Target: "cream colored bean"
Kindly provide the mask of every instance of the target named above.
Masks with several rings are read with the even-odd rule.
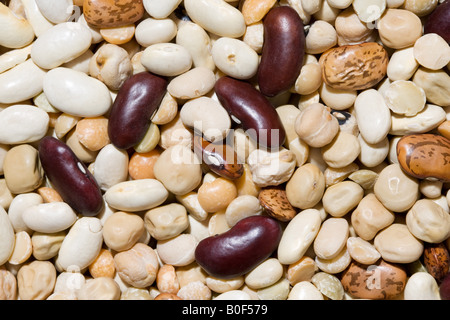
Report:
[[[241,40],[227,37],[222,37],[214,42],[211,53],[215,64],[223,73],[234,78],[241,79],[250,79],[256,74],[259,63],[258,55],[251,47]]]
[[[288,267],[286,276],[292,286],[300,282],[305,281],[310,281],[313,275],[318,271],[318,267],[313,259],[305,255],[297,261],[289,265]]]
[[[251,298],[250,294],[242,290],[231,290],[220,294],[214,298],[212,299],[215,300],[242,300],[246,301],[251,300]]]
[[[77,294],[80,289],[86,282],[86,277],[79,272],[73,271],[67,272],[62,272],[57,276],[53,294],[64,294],[73,297],[75,300]]]
[[[207,212],[213,212],[224,211],[231,202],[231,201],[237,197],[237,188],[233,182],[224,178],[220,177],[211,181],[204,181],[202,185],[198,188],[198,200],[203,209]]]
[[[138,23],[136,27],[135,34],[136,41],[142,46],[145,47],[158,43],[169,42],[175,38],[177,31],[177,27],[174,21],[168,18],[160,19],[147,18]]]
[[[16,278],[13,273],[9,271],[3,266],[1,267],[0,268],[0,299],[3,300],[16,300],[17,298],[17,282]]]
[[[4,4],[0,2],[0,12],[1,22],[0,26],[2,31],[3,31],[0,37],[0,45],[9,48],[21,48],[30,44],[35,38],[35,34],[32,26],[27,19],[24,18],[17,15],[9,8]]]
[[[112,104],[112,98],[110,92],[105,84],[98,80],[85,74],[85,73],[67,68],[59,67],[49,71],[44,78],[43,89],[50,103],[56,108],[61,111],[75,116],[86,117],[93,117],[103,115],[108,111]]]
[[[297,79],[295,83],[295,90],[298,94],[305,95],[311,94],[320,88],[322,84],[322,78],[320,65],[317,63],[308,63],[303,66]]]
[[[38,204],[43,203],[43,198],[38,194],[33,192],[31,193],[24,193],[16,195],[12,201],[9,207],[8,212],[9,218],[14,229],[17,232],[23,231],[32,232],[28,227],[23,220],[22,216],[25,209],[34,205]]]
[[[70,229],[67,235],[62,242],[56,262],[56,265],[60,267],[63,270],[67,271],[72,268],[78,268],[78,271],[89,266],[99,254],[103,241],[102,229],[103,229],[101,222],[97,217],[83,217],[78,219]]]
[[[65,142],[72,150],[75,154],[81,161],[86,163],[90,163],[94,162],[97,155],[98,155],[99,151],[94,151],[90,150],[83,145],[80,141],[76,132],[76,128],[74,128],[67,134]]]
[[[211,291],[203,282],[199,281],[193,281],[181,287],[177,294],[182,300],[210,300],[212,295]]]
[[[177,107],[175,115],[171,121],[159,127],[160,133],[160,139],[158,143],[163,149],[167,149],[172,146],[177,145],[182,145],[186,147],[191,148],[194,135],[192,131],[184,125],[183,121],[182,121],[180,112],[178,112],[178,105]]]
[[[369,1],[365,0],[354,0],[352,3],[353,8],[356,13],[361,21],[367,23],[371,23],[377,20],[381,17],[384,12],[386,8],[386,0],[373,0]]]
[[[383,95],[374,89],[367,89],[358,94],[354,106],[355,115],[360,133],[366,142],[372,144],[376,144],[384,140],[387,136],[391,127],[391,113],[389,108],[385,101]]]
[[[88,279],[81,287],[77,293],[78,300],[119,300],[121,292],[119,286],[113,279],[105,277],[99,277],[101,278]]]
[[[283,272],[283,267],[279,261],[275,258],[269,258],[257,266],[252,270],[246,274],[245,278],[245,282],[250,288],[255,289],[259,289],[267,287],[272,285],[282,278]]]
[[[0,247],[0,266],[7,262],[14,250],[15,240],[15,233],[12,225],[9,219],[7,212],[2,208],[0,208],[0,243],[2,244]]]
[[[328,107],[320,103],[313,103],[301,111],[297,117],[294,125],[295,131],[300,139],[312,147],[317,148],[323,147],[331,142],[339,132],[339,124],[337,118],[331,115],[331,109]]]
[[[325,179],[323,174],[317,165],[310,163],[306,163],[295,170],[291,178],[286,185],[286,192],[288,200],[293,206],[302,209],[308,209],[314,207],[321,199],[325,190]]]
[[[357,91],[349,90],[335,89],[329,86],[325,82],[324,81],[319,89],[320,97],[326,106],[336,110],[345,110],[351,107],[354,103],[357,96]]]
[[[133,212],[151,209],[163,203],[167,198],[169,194],[168,191],[161,182],[155,179],[137,179],[139,180],[124,181],[116,184],[109,188],[105,193],[105,200],[110,206],[118,210]]]
[[[360,146],[358,138],[352,134],[342,131],[340,131],[333,140],[333,141],[324,147],[321,148],[321,152],[324,160],[330,167],[337,168],[341,168],[346,166],[353,162],[359,155],[361,151],[361,146]]]
[[[157,273],[159,269],[158,258],[154,249],[145,244],[137,243],[130,249],[119,253],[114,256],[114,259],[118,274],[124,282],[134,287],[141,288],[149,287],[156,279]]]
[[[237,155],[238,161],[240,161],[240,163],[245,163],[250,153],[257,149],[257,143],[253,140],[249,138],[248,134],[241,128],[236,128],[236,129],[232,131],[233,135],[233,142],[235,151]]]
[[[89,65],[89,75],[103,82],[110,90],[117,91],[122,85],[132,74],[132,63],[127,51],[118,45],[109,43],[106,43],[98,49],[90,60]]]
[[[19,270],[17,276],[18,293],[21,300],[45,300],[53,291],[56,280],[56,270],[53,264],[48,261],[35,261],[22,266]]]
[[[157,287],[160,292],[167,293],[176,294],[180,288],[175,269],[172,265],[165,264],[160,267],[158,271],[156,279],[156,283]]]
[[[192,128],[202,133],[205,139],[212,142],[224,140],[231,128],[231,120],[227,112],[217,100],[203,96],[189,101],[183,105],[180,111],[180,116],[181,120],[186,127]]]
[[[309,145],[308,145],[302,140],[298,138],[296,138],[289,143],[288,148],[291,152],[293,152],[296,158],[296,166],[300,166],[306,163],[307,160],[309,155]]]
[[[397,8],[403,5],[405,1],[406,0],[389,0],[385,1],[387,2],[387,7],[390,8]]]
[[[293,286],[291,290],[287,299],[290,300],[324,300],[324,298],[322,294],[317,288],[315,285],[308,281],[301,281]]]
[[[328,22],[333,24],[336,18],[339,14],[341,10],[337,8],[332,7],[328,2],[329,1],[323,1],[322,4],[321,8],[317,12],[312,15],[315,19],[319,20],[323,20]]]
[[[193,62],[193,67],[205,67],[213,71],[214,71],[215,67],[211,52],[211,40],[207,32],[201,27],[195,23],[190,21],[186,22],[179,27],[176,37],[176,43],[182,46],[188,50],[191,55]]]
[[[40,35],[34,43],[31,50],[31,57],[35,64],[44,69],[50,69],[58,67],[67,62],[76,58],[88,50],[91,44],[92,38],[90,31],[85,27],[78,23],[72,22],[65,22],[56,25]],[[49,47],[54,48],[50,51],[47,51]]]
[[[419,199],[408,212],[406,216],[406,224],[411,233],[417,238],[428,243],[439,243],[447,239],[450,235],[450,215],[440,206],[431,200],[427,199]]]
[[[246,26],[244,17],[239,10],[222,0],[188,0],[183,3],[187,12],[187,13],[191,19],[206,30],[219,36],[226,37],[236,38],[240,37],[244,34]]]
[[[105,191],[117,184],[126,180],[128,176],[128,166],[129,160],[127,152],[123,150],[116,148],[113,144],[108,144],[100,150],[95,160],[94,167],[94,176],[98,183],[101,189]]]
[[[264,27],[262,21],[258,21],[260,22],[257,22],[247,26],[246,29],[245,33],[242,39],[242,40],[256,52],[258,53],[258,54],[262,52],[262,48],[264,40]]]
[[[216,80],[213,72],[209,68],[203,67],[194,67],[194,68],[179,76],[171,80],[167,88],[168,91],[173,97],[183,99],[191,99],[200,97],[205,95],[213,89]]]
[[[31,239],[32,243],[33,251],[33,257],[39,260],[47,260],[51,259],[57,255],[64,239],[67,233],[66,231],[60,231],[62,232],[50,233],[51,234],[37,232],[33,232]]]
[[[425,91],[421,87],[417,86],[414,82],[405,80],[398,80],[391,83],[388,87],[384,93],[385,100],[387,105],[392,112],[403,115],[410,116],[415,116],[424,109],[426,102],[426,98]]]
[[[397,49],[402,49],[414,45],[415,41],[422,36],[422,24],[420,18],[410,11],[402,9],[394,9],[390,8],[385,10],[377,24],[380,37],[383,44],[390,48]]]
[[[357,171],[359,168],[358,164],[354,163],[342,168],[335,168],[327,167],[324,172],[324,175],[326,183],[326,187],[328,187],[335,184],[343,181],[347,178],[348,178],[350,174]]]
[[[414,56],[418,63],[424,67],[433,70],[437,70],[441,69],[447,65],[450,61],[450,47],[446,41],[439,35],[435,33],[429,33],[431,34],[426,34],[419,38],[414,44],[413,50]],[[434,50],[430,50],[431,47]]]
[[[84,14],[81,14],[77,21],[79,23],[86,27],[90,32],[92,37],[92,44],[97,44],[103,41],[104,40],[101,34],[100,35],[100,30],[89,25],[86,21]]]
[[[153,124],[158,125],[162,125],[166,124],[170,122],[176,117],[178,110],[178,105],[176,100],[170,93],[166,92],[160,105],[158,109],[151,119]]]
[[[68,21],[71,16],[74,9],[72,0],[57,1],[45,0],[36,0],[36,3],[43,16],[51,22],[56,24],[61,23]]]
[[[54,126],[54,132],[57,138],[60,139],[63,137],[71,130],[75,127],[77,123],[80,119],[80,117],[64,113],[61,113],[58,117]]]
[[[333,47],[337,44],[337,34],[335,28],[328,22],[322,20],[318,20],[311,24],[307,35],[305,39],[305,51],[310,54],[320,54]]]
[[[337,33],[338,41],[338,45],[349,45],[358,44],[364,42],[370,42],[374,37],[374,29],[369,26],[371,25],[360,20],[353,7],[349,7],[338,14],[335,21],[335,28]]]
[[[225,210],[225,217],[227,222],[230,227],[232,227],[240,220],[246,217],[256,215],[262,215],[263,209],[259,202],[258,198],[252,195],[241,195],[232,200]]]
[[[319,11],[322,4],[320,0],[301,0],[300,3],[303,9],[307,14],[311,15]]]
[[[415,133],[423,133],[428,132],[438,127],[446,118],[446,114],[443,108],[437,105],[430,104],[426,104],[423,110],[418,113],[414,116],[409,117],[398,115],[393,113],[391,119],[391,128],[389,133],[393,135],[403,135]]]
[[[44,111],[34,106],[20,104],[11,106],[0,112],[0,143],[9,144],[20,144],[38,141],[40,139],[46,134],[49,126],[49,115]]]
[[[188,50],[182,46],[174,43],[158,43],[149,46],[144,51],[141,57],[141,63],[149,71],[162,76],[177,76],[189,70],[192,65],[192,57]]]
[[[181,0],[169,0],[162,2],[155,0],[144,0],[143,3],[145,9],[147,13],[153,17],[160,19],[168,17],[178,6],[181,2]]]
[[[278,185],[289,180],[293,173],[296,167],[296,158],[294,154],[287,149],[281,147],[279,150],[275,151],[260,149],[255,150],[249,155],[247,160],[252,174],[252,178],[256,185],[261,187],[273,185]]]
[[[330,259],[323,259],[316,255],[315,260],[316,264],[320,270],[329,274],[337,274],[345,270],[351,263],[352,259],[346,247],[344,247],[336,256]]]
[[[122,290],[120,300],[154,300],[154,299],[150,294],[149,290],[137,288],[130,287],[124,290],[123,292]]]
[[[18,65],[19,64],[24,62],[29,59],[31,50],[31,45],[28,45],[23,48],[10,50],[0,55],[0,73],[2,73]]]
[[[189,214],[189,216],[192,216],[196,220],[202,222],[206,220],[208,216],[208,213],[203,209],[198,201],[198,195],[196,192],[192,191],[184,195],[177,195],[176,198],[178,202],[184,206]]]
[[[170,239],[164,240],[158,240],[156,249],[159,256],[163,263],[170,264],[174,266],[186,266],[195,261],[195,257],[194,253],[197,245],[197,239],[193,235],[187,234],[181,234],[177,236]]]
[[[145,230],[144,226],[144,222],[142,218],[136,214],[119,211],[107,218],[103,226],[103,238],[105,243],[110,249],[121,252],[129,249],[136,244],[143,234]]]
[[[419,259],[422,254],[424,247],[422,241],[414,237],[408,229],[408,228],[405,224],[395,223],[385,229],[379,232],[374,239],[375,248],[380,252],[382,258],[386,261],[396,263],[410,263]]]
[[[399,164],[391,164],[383,169],[380,173],[379,177],[374,186],[374,191],[376,196],[386,208],[395,212],[400,212],[405,211],[411,208],[419,196],[419,184],[417,180],[405,174],[400,167]]]
[[[402,8],[406,9],[413,12],[414,13],[420,17],[421,17],[425,16],[429,14],[437,7],[438,3],[439,2],[443,2],[444,1],[432,0],[406,0],[403,5]]]
[[[15,240],[14,249],[8,261],[10,264],[17,265],[24,263],[32,254],[32,243],[30,235],[26,231],[22,231],[15,234]]]
[[[428,180],[424,179],[426,180],[421,180],[419,183],[419,189],[420,191],[425,197],[433,199],[439,198],[442,194],[443,181],[434,181]]]
[[[389,152],[389,140],[387,136],[381,141],[375,144],[369,144],[363,139],[361,135],[358,135],[358,139],[361,147],[361,151],[358,157],[362,164],[369,168],[372,168],[377,166],[383,162],[387,156]]]
[[[289,294],[290,287],[288,279],[282,278],[279,281],[272,285],[261,289],[256,290],[258,296],[260,300],[286,300]]]
[[[29,59],[0,74],[0,96],[0,103],[5,103],[10,104],[19,103],[35,96],[41,92],[43,88],[43,82],[46,71],[37,66],[31,59]]]
[[[347,240],[347,249],[352,259],[360,263],[368,265],[373,264],[382,256],[380,254],[371,243],[359,237],[349,237]]]
[[[22,218],[26,225],[32,230],[44,233],[53,233],[65,230],[71,227],[77,219],[77,215],[67,203],[63,202],[51,202],[49,203],[42,203],[27,208],[23,211]]]
[[[314,241],[314,251],[317,256],[323,259],[331,259],[337,256],[342,250],[345,247],[347,239],[349,235],[349,226],[347,220],[343,218],[329,218],[324,221]]]
[[[299,260],[305,253],[314,240],[319,231],[322,222],[319,210],[315,209],[307,209],[298,213],[288,224],[282,236],[277,250],[279,262],[283,264],[290,264]]]
[[[412,81],[422,88],[425,92],[428,100],[431,104],[435,104],[441,106],[446,106],[450,105],[450,76],[443,70],[431,70],[421,67],[419,67],[412,79]]]
[[[393,223],[395,218],[394,214],[383,206],[383,205],[373,193],[369,193],[361,200],[357,208],[352,212],[351,221],[352,226],[358,236],[367,241],[373,239],[376,234],[381,230],[387,227]]]
[[[335,184],[331,186],[326,189],[323,195],[322,201],[325,211],[335,218],[339,218],[345,215],[357,206],[362,199],[364,195],[364,191],[362,187],[358,184],[354,182],[350,181],[343,181]]]
[[[211,276],[207,276],[205,280],[206,280],[206,285],[213,291],[217,293],[223,293],[227,292],[241,288],[244,283],[244,276],[239,276],[234,278],[228,279],[222,279]]]
[[[39,37],[48,30],[52,28],[55,24],[49,21],[42,13],[37,5],[36,0],[21,0],[25,15],[32,26],[36,36]]]
[[[150,233],[151,236],[157,240],[164,240],[172,238],[180,234],[189,227],[189,222],[186,208],[182,205],[178,203],[169,204],[157,207],[146,212],[144,218],[146,230]]]
[[[387,71],[387,75],[391,81],[402,80],[409,80],[414,74],[418,68],[419,64],[414,56],[414,47],[407,47],[407,48],[396,50],[391,56],[388,64]]]
[[[182,195],[194,190],[200,183],[202,178],[200,162],[194,153],[186,147],[181,145],[176,145],[171,147],[162,152],[162,153],[156,162],[154,168],[155,177],[164,184],[167,190],[177,195]]]
[[[0,206],[1,206],[7,210],[12,201],[14,196],[9,189],[6,183],[6,180],[4,179],[0,179]]]
[[[287,104],[277,107],[276,110],[284,127],[286,134],[286,140],[285,145],[290,145],[288,144],[299,137],[295,131],[295,122],[297,117],[300,113],[300,111],[295,105],[291,104]]]
[[[433,276],[426,272],[416,272],[409,277],[406,283],[404,290],[404,300],[441,300],[439,290],[439,286],[436,280]]]

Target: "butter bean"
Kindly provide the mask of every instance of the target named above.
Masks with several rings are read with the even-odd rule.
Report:
[[[16,66],[21,63],[25,62],[29,58],[31,49],[31,45],[28,45],[23,48],[10,50],[0,55],[0,73],[2,73]]]
[[[411,81],[399,80],[393,82],[389,85],[384,93],[385,100],[387,105],[394,113],[399,114],[403,114],[407,116],[414,116],[424,109],[426,102],[426,98],[425,91],[421,88]]]
[[[213,43],[211,52],[215,65],[225,74],[237,79],[250,79],[255,75],[258,69],[259,61],[258,55],[251,47],[241,40],[227,37],[221,37]]]
[[[188,50],[182,46],[174,43],[158,43],[149,46],[144,51],[141,57],[141,63],[147,70],[161,76],[177,76],[189,70],[192,65],[192,57]]]
[[[404,300],[440,300],[439,287],[435,279],[429,274],[425,272],[416,272],[410,277],[406,283],[404,290]]]
[[[388,64],[387,71],[387,75],[391,81],[402,80],[409,80],[414,74],[418,68],[419,64],[414,56],[414,47],[410,46],[403,49],[398,49],[392,54]]]
[[[215,300],[251,300],[251,298],[250,294],[242,290],[231,290],[220,294],[213,299]]]
[[[394,223],[377,234],[374,239],[374,243],[375,247],[385,261],[396,263],[410,263],[420,258],[424,249],[423,242],[415,237],[408,229],[407,225],[398,223]]]
[[[310,163],[306,163],[295,170],[291,178],[286,185],[286,194],[289,202],[295,207],[302,209],[308,209],[314,207],[321,199],[325,190],[325,179],[323,174],[317,165]]]
[[[289,294],[290,287],[288,282],[287,279],[281,278],[279,281],[272,285],[261,289],[256,290],[257,294],[257,295],[260,300],[286,300]]]
[[[112,100],[111,95],[106,85],[100,81],[81,72],[67,68],[59,67],[49,71],[44,78],[43,90],[51,104],[61,111],[75,116],[86,117],[94,117],[103,115],[109,110],[112,104]],[[61,92],[65,93],[63,96]]]
[[[8,213],[2,208],[0,208],[0,238],[2,245],[0,248],[0,266],[7,262],[13,252],[14,248],[15,240],[15,233],[12,225],[9,219]]]
[[[0,95],[0,103],[17,103],[32,98],[41,92],[43,88],[43,82],[46,71],[35,64],[32,59],[29,59],[0,74],[0,88],[2,88]]]
[[[213,291],[221,294],[227,292],[232,291],[236,291],[243,286],[244,282],[244,276],[239,276],[234,278],[226,279],[222,279],[211,276],[207,276],[206,279],[206,285]]]
[[[324,298],[322,294],[317,288],[315,285],[308,281],[301,281],[294,285],[291,290],[287,299],[288,300],[324,300]]]
[[[135,36],[137,42],[143,47],[147,47],[153,44],[164,42],[169,42],[175,38],[177,31],[177,27],[174,21],[166,18],[160,19],[147,18],[138,23],[136,27]]]
[[[278,259],[281,264],[290,264],[299,260],[305,253],[314,240],[319,231],[322,221],[320,216],[320,212],[316,209],[305,209],[307,210],[300,211],[288,224],[282,235],[278,248]]]
[[[441,70],[430,70],[423,67],[419,67],[413,77],[412,81],[422,88],[425,92],[427,99],[431,104],[435,104],[439,106],[444,106],[449,105],[450,101],[450,96],[449,92],[450,84],[450,77],[445,71]]]
[[[343,271],[348,267],[352,260],[352,259],[346,247],[344,247],[334,258],[328,259],[323,259],[316,255],[315,260],[316,264],[320,270],[329,274],[337,274]]]
[[[67,270],[74,267],[80,270],[86,268],[93,262],[100,252],[103,241],[102,230],[103,228],[100,220],[95,217],[81,217],[73,224],[63,241],[60,248],[56,263],[62,270]]]
[[[35,34],[32,26],[26,18],[17,15],[9,8],[4,3],[0,3],[0,14],[2,22],[1,28],[4,32],[3,31],[0,40],[0,45],[9,48],[21,48],[27,45],[31,44],[35,37]]]
[[[446,118],[445,112],[440,106],[431,104],[426,104],[423,110],[416,114],[415,116],[407,117],[400,115],[392,114],[391,123],[391,128],[389,133],[393,135],[405,135],[415,133],[424,133],[432,130],[438,127]]]
[[[197,239],[193,235],[187,234],[182,234],[166,240],[158,240],[156,248],[158,254],[163,263],[168,264],[175,266],[186,266],[195,261],[195,249],[197,245]]]
[[[355,115],[359,130],[361,135],[365,141],[371,144],[376,144],[384,140],[387,136],[391,127],[391,113],[389,108],[385,101],[383,95],[374,89],[367,89],[358,94],[354,105]]]
[[[42,13],[39,9],[38,4],[37,6],[36,0],[23,0],[22,2],[24,13],[28,20],[32,26],[35,33],[38,38],[44,33],[55,25],[55,24],[49,21]]]
[[[25,209],[22,215],[22,218],[26,225],[32,230],[44,233],[53,233],[65,230],[72,226],[77,219],[77,215],[67,203],[63,202],[53,202],[49,203],[43,203],[32,206]]]
[[[324,160],[330,167],[337,168],[344,167],[348,165],[354,161],[359,155],[361,151],[361,147],[358,138],[352,134],[343,131],[339,131],[338,133],[330,143],[320,149]]]
[[[142,243],[138,243],[128,250],[117,253],[114,257],[114,259],[118,274],[122,280],[133,287],[142,288],[150,286],[156,279],[157,273],[159,269],[158,258],[155,250],[149,246]]]
[[[364,194],[364,191],[362,187],[356,183],[351,181],[342,181],[328,187],[325,191],[323,195],[322,201],[325,211],[332,216],[336,218],[342,217],[355,208],[360,202],[363,198]]]
[[[390,225],[394,222],[395,217],[393,213],[386,209],[373,193],[369,193],[361,200],[356,209],[352,212],[351,219],[352,226],[356,232],[358,236],[365,240],[370,240],[381,230]]]
[[[232,200],[227,207],[225,211],[225,216],[228,226],[232,227],[240,220],[246,217],[254,215],[260,215],[263,210],[257,197],[250,195],[241,195]]]
[[[269,258],[261,263],[248,273],[246,274],[245,278],[245,282],[250,288],[255,289],[260,289],[268,287],[274,284],[279,280],[280,280],[283,274],[283,267],[279,261],[275,258]]]
[[[7,186],[10,191],[15,194],[30,192],[36,189],[42,183],[44,176],[44,171],[39,161],[38,150],[29,144],[20,144],[10,149],[5,156],[4,167],[4,174]]]
[[[113,144],[108,144],[100,150],[95,160],[94,167],[94,177],[102,190],[107,190],[111,187],[117,184],[126,180],[128,176],[128,170],[129,160],[127,152],[124,150],[116,148]]]
[[[35,261],[22,266],[19,270],[17,276],[18,294],[21,300],[44,300],[52,293],[56,280],[56,270],[53,264],[48,261]]]
[[[160,19],[168,17],[178,6],[181,2],[183,0],[169,0],[162,2],[155,0],[144,0],[143,3],[145,9],[148,14],[155,18]]]
[[[437,70],[441,69],[447,65],[450,61],[450,47],[446,40],[445,40],[439,35],[435,33],[429,33],[420,37],[414,44],[413,50],[414,56],[420,65],[426,68],[433,70]],[[435,50],[428,50],[432,47]]]
[[[322,259],[331,259],[337,256],[342,250],[345,246],[349,233],[349,228],[347,220],[343,218],[329,218],[324,221],[317,235],[314,240],[314,251],[317,256]],[[334,241],[330,241],[331,238]]]
[[[378,21],[378,29],[381,41],[385,45],[390,48],[399,49],[414,45],[415,41],[421,37],[422,33],[422,24],[420,18],[410,11],[409,10],[389,8],[384,13]]]
[[[163,203],[168,198],[168,191],[161,182],[155,179],[138,179],[140,180],[123,181],[111,186],[105,193],[105,199],[108,204],[115,209],[129,212],[133,212],[151,209]]]
[[[352,259],[362,264],[369,265],[374,264],[381,256],[380,254],[371,243],[359,237],[349,237],[347,240],[347,249]]]
[[[206,30],[219,36],[225,37],[238,38],[244,34],[246,25],[243,14],[236,8],[222,0],[187,0],[184,4],[187,13],[192,20]]]
[[[108,0],[94,0],[83,4],[83,13],[88,23],[93,26],[98,28],[107,27],[114,27],[126,25],[133,23],[141,19],[145,11],[142,1],[127,1],[121,4]]]

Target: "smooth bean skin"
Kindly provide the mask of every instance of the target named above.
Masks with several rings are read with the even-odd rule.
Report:
[[[125,81],[118,93],[111,110],[108,125],[108,134],[111,141],[117,148],[126,149],[130,148],[138,144],[145,135],[151,123],[151,118],[159,106],[166,92],[167,84],[167,80],[161,77],[152,74],[148,72],[142,72],[134,75]]]
[[[76,212],[85,216],[96,216],[103,208],[104,203],[101,190],[93,176],[87,168],[66,144],[51,136],[46,136],[40,141],[39,148],[39,155],[41,163],[45,173],[56,191],[60,194],[63,200],[73,208]]]
[[[258,69],[257,76],[260,90],[264,95],[272,97],[289,89],[294,85],[302,67],[305,50],[305,38],[302,20],[297,12],[291,7],[286,6],[282,6],[271,9],[263,21],[264,27],[264,42],[261,55],[261,61]]]
[[[447,43],[450,43],[450,1],[447,0],[437,6],[435,10],[428,16],[427,20],[424,25],[424,33],[427,34],[431,33],[435,33],[439,35],[447,41]]]
[[[215,92],[220,102],[230,115],[234,121],[238,120],[248,135],[254,140],[260,144],[270,148],[276,148],[282,145],[286,138],[285,130],[277,112],[266,97],[248,82],[225,76],[217,80],[215,87]]]
[[[282,233],[280,224],[274,219],[264,216],[251,216],[241,220],[229,230],[219,235],[211,236],[200,241],[195,250],[195,257],[198,264],[209,274],[217,278],[228,279],[240,276],[250,271],[257,265],[269,257],[277,247]]]

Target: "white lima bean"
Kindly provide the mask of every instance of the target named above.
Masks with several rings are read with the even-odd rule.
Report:
[[[171,80],[167,88],[167,90],[173,97],[183,99],[191,99],[200,97],[205,95],[210,92],[213,88],[216,80],[214,72],[210,69],[206,67],[194,67],[194,68]]]
[[[141,64],[149,71],[162,76],[177,76],[189,70],[192,65],[192,57],[188,50],[182,46],[175,43],[158,43],[151,45],[145,49],[141,57]]]
[[[97,182],[102,190],[106,190],[118,183],[122,182],[126,180],[128,176],[128,168],[129,160],[127,152],[123,150],[117,148],[112,144],[108,144],[100,150],[95,160],[93,169],[95,180],[96,178]]]
[[[42,203],[27,208],[22,215],[22,219],[29,228],[35,231],[46,233],[53,233],[65,230],[74,224],[77,219],[77,215],[67,203],[63,202],[51,202],[49,203]]]

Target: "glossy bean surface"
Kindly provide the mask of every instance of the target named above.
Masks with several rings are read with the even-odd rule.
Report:
[[[432,33],[436,33],[446,40],[450,44],[450,0],[447,0],[437,6],[435,10],[428,16],[426,21],[424,25],[424,34]]]
[[[226,76],[220,78],[215,85],[215,91],[221,104],[227,111],[235,122],[242,125],[243,128],[250,137],[261,145],[273,148],[280,146],[284,143],[286,136],[285,130],[281,121],[275,109],[266,97],[248,82]]]
[[[281,237],[281,227],[277,221],[269,217],[261,216],[251,216],[241,220],[232,228],[224,233],[206,238],[198,243],[195,253],[195,257],[198,264],[208,273],[213,276],[220,278],[227,279],[239,276],[248,272],[264,260],[270,256],[277,247]]]
[[[261,59],[257,74],[259,86],[262,93],[267,96],[274,96],[290,89],[294,84],[301,70],[305,51],[305,38],[302,20],[299,15],[292,7],[284,6],[280,6],[270,10],[263,21],[264,27],[264,42],[262,50]]]
[[[100,212],[104,204],[101,191],[94,177],[86,167],[66,144],[53,137],[47,136],[42,139],[39,145],[39,157],[45,173],[53,186],[61,196],[63,200],[69,204],[76,212],[86,216],[95,216]]]
[[[159,106],[166,92],[167,82],[164,78],[154,75],[148,72],[141,72],[131,77],[124,83],[120,89],[112,107],[108,125],[108,134],[111,141],[117,148],[127,149],[137,145],[145,135],[151,123],[151,118]]]

